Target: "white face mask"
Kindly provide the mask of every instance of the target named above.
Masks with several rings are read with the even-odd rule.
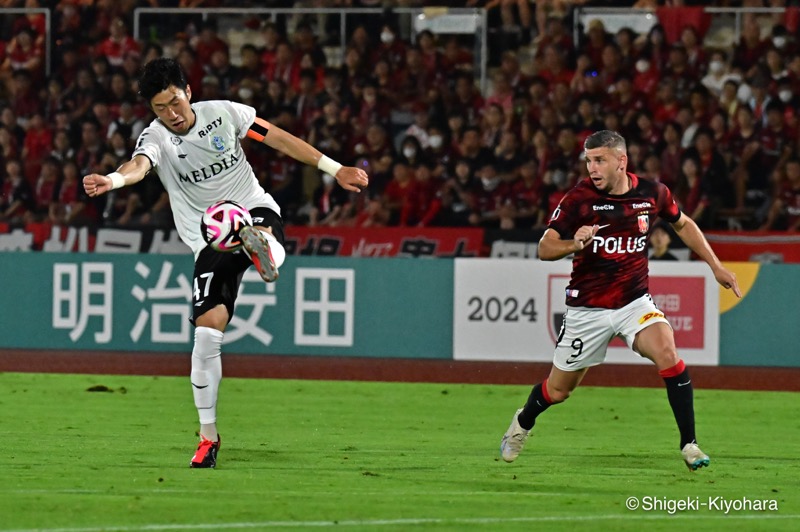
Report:
[[[238,91],[238,95],[241,99],[246,100],[247,100],[253,97],[253,90],[247,87],[241,87]]]
[[[411,158],[415,156],[417,152],[415,148],[407,146],[408,147],[404,147],[402,151],[403,155],[407,158]]]
[[[393,33],[389,31],[383,31],[380,35],[381,42],[385,44],[390,44],[394,41],[395,37]]]
[[[789,102],[792,98],[793,94],[791,90],[787,89],[783,89],[785,90],[780,90],[778,94],[780,100],[785,103]]]
[[[640,73],[644,73],[648,71],[650,67],[650,63],[648,61],[644,60],[638,60],[635,65],[636,70]]]
[[[483,187],[486,191],[492,191],[498,187],[501,180],[498,176],[493,178],[481,178],[481,180]]]
[[[714,60],[709,63],[709,71],[712,73],[717,74],[723,71],[724,66],[723,62],[718,60]]]
[[[777,37],[773,38],[773,43],[776,48],[782,48],[786,45],[787,41],[786,37],[778,36],[780,37]]]
[[[332,185],[335,181],[335,177],[327,173],[323,173],[322,176],[322,180],[324,185],[328,186]]]
[[[443,143],[443,139],[442,136],[438,135],[433,135],[429,137],[429,144],[433,149],[437,149],[441,147]]]

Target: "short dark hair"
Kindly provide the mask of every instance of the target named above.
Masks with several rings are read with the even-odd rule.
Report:
[[[175,60],[170,58],[157,58],[149,62],[144,66],[143,71],[139,79],[139,95],[146,100],[149,105],[152,98],[159,93],[171,86],[185,90],[188,85],[187,79],[185,74],[179,63]]]
[[[587,137],[584,143],[584,149],[586,150],[604,147],[608,148],[619,149],[626,152],[626,141],[619,133],[609,130],[602,130],[594,133]]]

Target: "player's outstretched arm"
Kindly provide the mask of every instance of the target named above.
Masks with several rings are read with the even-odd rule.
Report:
[[[709,244],[702,232],[694,221],[683,212],[680,218],[672,226],[683,242],[696,254],[710,266],[718,283],[727,289],[731,289],[737,297],[741,297],[741,292],[735,274],[724,267],[721,263]]]
[[[599,227],[596,225],[592,226],[582,226],[576,232],[572,240],[562,240],[559,235],[555,230],[548,228],[543,235],[539,243],[538,252],[540,260],[550,261],[557,260],[584,249],[589,242],[591,242]]]
[[[353,167],[346,167],[324,155],[315,148],[303,140],[260,118],[256,118],[247,135],[299,161],[317,168],[335,177],[340,186],[349,191],[359,192],[368,185],[369,181],[367,174],[361,169]]]
[[[108,175],[92,174],[83,177],[83,183],[84,189],[88,196],[93,197],[99,196],[117,188],[132,185],[142,180],[151,167],[150,159],[142,155],[137,155],[132,159],[122,164],[117,170]]]

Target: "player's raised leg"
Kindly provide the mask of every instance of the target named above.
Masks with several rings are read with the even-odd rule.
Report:
[[[693,388],[687,366],[678,356],[672,329],[667,323],[659,322],[649,326],[637,333],[633,346],[634,350],[655,363],[660,375],[664,380],[670,405],[677,423],[680,435],[680,448],[684,461],[691,471],[709,465],[710,459],[699,447],[696,442],[693,400]]]
[[[513,462],[519,455],[535,423],[536,417],[552,405],[565,401],[579,384],[588,368],[581,369],[576,371],[565,371],[553,366],[549,376],[546,380],[534,386],[524,407],[516,411],[509,427],[502,439],[500,447],[503,460],[507,462]]]

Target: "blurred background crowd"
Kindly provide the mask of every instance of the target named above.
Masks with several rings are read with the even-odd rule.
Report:
[[[52,9],[50,74],[46,75],[44,46],[45,26],[42,14],[2,15],[0,27],[0,221],[12,225],[37,222],[114,227],[172,227],[168,198],[155,176],[95,200],[84,196],[80,180],[86,173],[109,173],[129,157],[137,138],[154,116],[137,96],[136,76],[143,63],[163,55],[177,58],[187,73],[194,100],[232,99],[255,107],[258,115],[304,139],[341,164],[362,166],[371,176],[371,187],[363,194],[346,193],[328,176],[247,139],[242,142],[258,179],[282,206],[287,224],[358,226],[472,226],[525,229],[542,227],[566,191],[587,174],[582,155],[583,138],[600,129],[618,130],[628,139],[629,171],[669,185],[683,210],[705,229],[800,230],[800,43],[785,14],[743,15],[739,40],[726,48],[705,44],[704,29],[688,23],[669,33],[661,23],[640,34],[626,27],[610,32],[601,19],[593,19],[574,36],[572,9],[592,2],[504,0],[435,3],[489,9],[489,82],[480,90],[473,43],[463,36],[417,32],[411,39],[390,9],[378,20],[349,20],[346,43],[332,62],[329,48],[340,41],[337,24],[318,15],[247,19],[245,25],[257,39],[234,45],[226,40],[215,20],[205,17],[163,17],[159,27],[137,41],[132,35],[134,7],[229,7],[221,1],[0,0],[0,7],[44,7]],[[352,0],[328,2],[237,2],[237,7],[386,7],[386,1]],[[744,2],[758,8],[787,2]],[[640,7],[659,7],[666,2],[636,2]]]

